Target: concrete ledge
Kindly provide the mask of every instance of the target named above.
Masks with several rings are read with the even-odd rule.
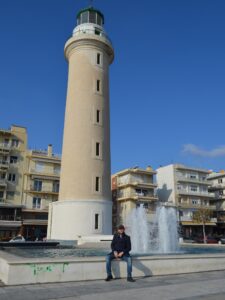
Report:
[[[44,283],[57,282],[82,281],[91,280],[104,279],[106,275],[105,270],[105,257],[95,257],[77,258],[71,257],[63,259],[26,259],[11,255],[4,252],[0,251],[0,280],[2,280],[5,285],[10,285]],[[133,276],[138,277],[160,275],[179,274],[210,271],[225,270],[225,254],[214,254],[210,255],[179,255],[157,256],[153,256],[133,258]],[[114,261],[112,264],[113,275],[118,278],[126,277],[126,263],[119,261]]]

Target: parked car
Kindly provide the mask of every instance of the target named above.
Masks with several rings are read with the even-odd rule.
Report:
[[[206,243],[209,244],[216,244],[218,243],[218,239],[210,236],[207,236],[206,239]],[[197,237],[195,240],[196,243],[204,243],[204,238],[202,237]]]
[[[17,235],[19,236],[16,236],[9,241],[10,242],[26,242],[26,241],[22,235]]]
[[[221,244],[225,244],[225,236],[224,236],[220,238],[220,240]]]

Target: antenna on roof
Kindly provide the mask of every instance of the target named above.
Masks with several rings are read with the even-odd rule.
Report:
[[[93,7],[93,0],[89,0],[89,6],[92,7]]]

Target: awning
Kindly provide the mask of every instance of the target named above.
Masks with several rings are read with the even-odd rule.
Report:
[[[186,221],[182,221],[181,224],[184,226],[200,226],[204,225],[201,223],[192,222],[190,221],[191,222]],[[213,222],[207,222],[206,224],[205,222],[205,226],[216,226],[217,224]]]

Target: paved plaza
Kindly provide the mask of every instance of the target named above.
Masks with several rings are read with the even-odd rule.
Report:
[[[214,272],[198,273],[184,275],[162,276],[158,276],[146,278],[138,278],[135,283],[129,283],[125,280],[114,280],[111,282],[97,281],[44,284],[17,286],[8,287],[1,285],[0,290],[0,300],[33,300],[38,299],[42,300],[47,299],[61,299],[70,300],[74,299],[85,300],[113,300],[117,299],[130,300],[143,300],[147,299],[158,300],[171,300],[175,299],[192,300],[202,299],[207,300],[225,300],[225,271],[218,271]],[[18,276],[23,276],[22,274],[18,274]]]

